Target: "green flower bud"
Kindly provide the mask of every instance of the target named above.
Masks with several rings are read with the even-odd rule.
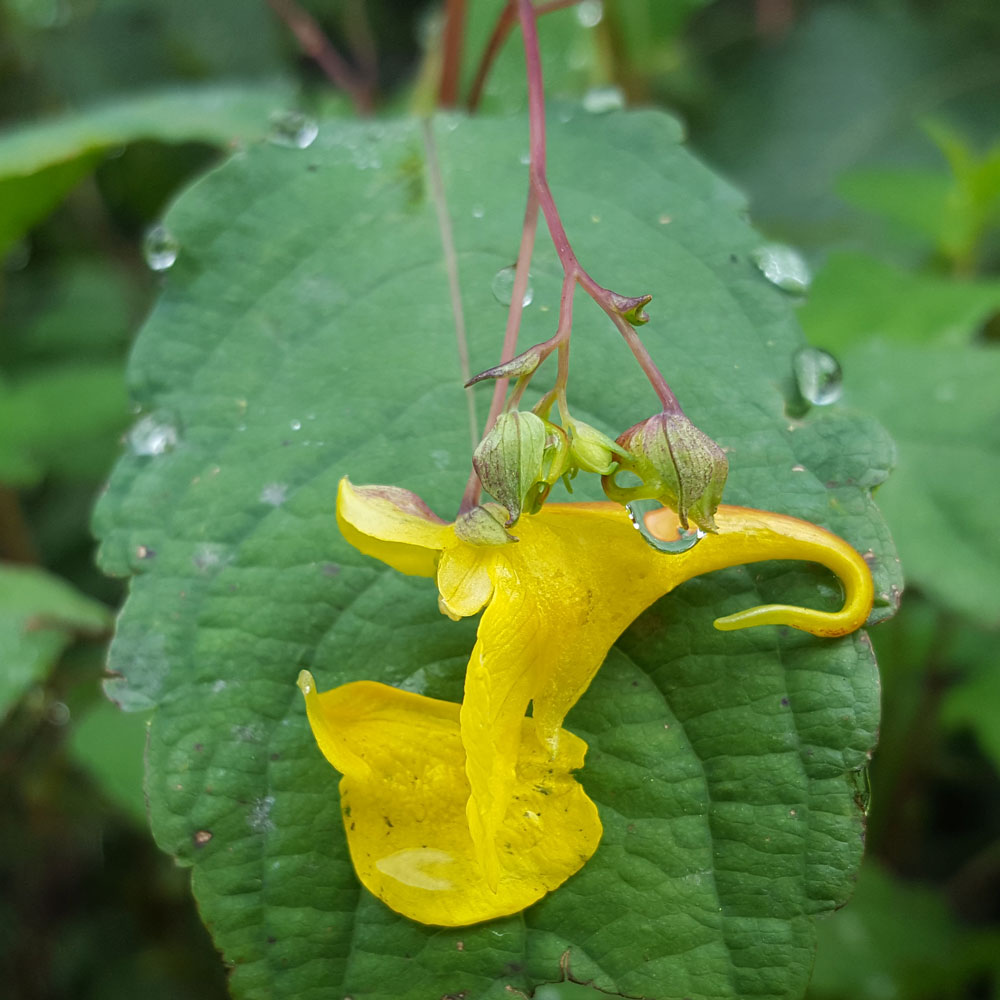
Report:
[[[609,498],[624,503],[640,499],[654,498],[677,512],[682,527],[687,528],[689,516],[703,531],[717,531],[713,516],[720,503],[728,472],[728,460],[720,447],[679,412],[672,413],[662,412],[632,427],[619,436],[618,443],[628,449],[630,457],[622,461],[622,468],[637,475],[643,482],[641,486],[622,489],[614,480],[614,473],[603,477],[604,489]]]
[[[525,505],[525,498],[531,496],[534,504],[535,485],[541,477],[546,453],[547,430],[545,421],[532,412],[513,411],[501,414],[478,446],[473,457],[473,465],[485,489],[507,509],[509,516],[506,522],[507,528],[516,523]]]
[[[525,506],[528,513],[533,514],[539,511],[550,493],[552,487],[560,477],[570,470],[570,445],[568,436],[563,428],[543,419],[546,433],[544,453],[538,479],[526,500]]]
[[[605,476],[613,473],[618,466],[617,456],[627,456],[627,451],[609,437],[590,425],[574,419],[570,426],[571,439],[570,450],[571,465],[580,470]]]

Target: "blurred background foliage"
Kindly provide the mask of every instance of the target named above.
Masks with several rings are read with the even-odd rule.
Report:
[[[877,495],[895,534],[909,587],[898,617],[872,631],[883,675],[884,717],[880,747],[870,770],[868,853],[853,904],[823,923],[811,995],[816,1000],[984,998],[1000,995],[1000,536],[995,521],[1000,493],[1000,7],[994,0],[716,0],[586,0],[540,24],[548,94],[598,112],[655,102],[683,117],[695,150],[750,194],[754,222],[770,239],[797,247],[813,279],[799,311],[806,336],[838,358],[844,373],[842,404],[877,414],[898,441],[898,469]],[[156,850],[147,832],[141,783],[145,719],[120,713],[100,693],[105,647],[122,586],[93,569],[90,508],[133,419],[123,373],[130,342],[157,292],[155,221],[178,189],[242,144],[268,134],[275,112],[353,113],[289,30],[286,3],[232,0],[0,0],[0,735],[0,963],[8,996],[19,998],[223,997],[226,977],[187,891],[187,876]],[[304,7],[353,68],[382,115],[426,107],[441,65],[441,12],[437,4],[403,0],[304,0]],[[526,103],[519,47],[512,41],[501,53],[481,97],[484,114],[518,110]],[[461,92],[467,93],[502,0],[470,0]],[[547,1000],[593,993],[568,986],[545,987]]]

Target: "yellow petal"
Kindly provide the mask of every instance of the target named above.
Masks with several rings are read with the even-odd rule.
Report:
[[[827,612],[787,605],[769,605],[752,608],[715,620],[716,629],[727,630],[769,624],[787,625],[820,636],[834,637],[848,634],[863,625],[871,611],[874,593],[870,570],[858,552],[840,537],[812,523],[782,514],[732,506],[720,506],[716,518],[719,533],[708,535],[693,549],[678,556],[684,580],[718,568],[770,560],[805,560],[824,565],[837,575],[844,589],[845,599],[840,612]],[[647,526],[655,533],[671,538],[676,532],[676,516],[670,511],[658,511],[647,517]]]
[[[488,885],[477,858],[465,815],[470,788],[465,776],[465,754],[459,732],[459,706],[367,681],[348,684],[320,694],[306,671],[299,682],[304,692],[310,723],[323,754],[343,775],[340,785],[341,804],[352,862],[363,884],[393,909],[419,922],[457,927],[518,912],[564,882],[595,852],[602,830],[596,809],[570,772],[582,766],[587,744],[570,733],[561,734],[559,754],[553,759],[540,748],[531,719],[520,719],[521,751],[510,795],[497,829],[498,865],[495,889]]]
[[[437,574],[437,580],[442,610],[454,619],[470,616],[479,612],[491,598],[494,590],[494,575],[497,565],[496,557],[497,547],[460,544],[451,547],[442,553]]]
[[[791,517],[722,506],[716,517],[720,530],[685,553],[656,552],[634,529],[623,508],[615,504],[549,504],[537,516],[522,518],[518,525],[519,543],[491,550],[494,593],[483,615],[467,670],[461,722],[470,787],[469,822],[480,862],[490,884],[500,871],[499,830],[514,784],[522,737],[520,722],[531,701],[537,736],[552,754],[558,751],[563,719],[590,683],[615,639],[644,609],[685,580],[719,568],[768,559],[804,559],[828,565],[844,581],[847,598],[843,611],[834,614],[785,606],[767,606],[719,620],[720,629],[759,624],[787,624],[823,635],[843,634],[862,625],[871,607],[872,585],[866,564],[848,544],[822,529]],[[664,538],[677,537],[677,516],[665,510],[650,527]]]
[[[337,520],[341,531],[346,540],[361,552],[375,557],[406,575],[434,576],[439,552],[450,541],[454,541],[453,529],[434,514],[415,493],[390,486],[354,486],[345,476],[339,483],[337,505]]]

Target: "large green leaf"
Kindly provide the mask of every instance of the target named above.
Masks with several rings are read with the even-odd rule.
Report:
[[[444,118],[425,134],[419,123],[326,124],[308,151],[256,146],[196,184],[165,217],[181,251],[131,359],[130,383],[145,412],[95,514],[107,572],[136,575],[112,645],[110,695],[129,710],[152,710],[147,781],[153,828],[160,845],[194,870],[194,892],[233,973],[236,996],[418,1000],[447,995],[494,1000],[561,978],[561,957],[573,976],[613,993],[656,998],[795,997],[806,988],[814,941],[813,917],[846,901],[861,851],[863,826],[854,787],[875,738],[879,688],[870,647],[864,634],[830,641],[770,628],[722,635],[710,626],[716,615],[775,598],[831,606],[841,599],[829,576],[815,567],[776,565],[722,572],[693,581],[651,608],[625,633],[567,724],[591,744],[582,780],[602,812],[605,840],[579,876],[522,915],[472,928],[445,930],[409,923],[359,888],[346,854],[334,774],[314,746],[293,680],[307,666],[322,687],[368,677],[457,700],[475,625],[442,618],[431,581],[402,577],[352,550],[338,534],[332,513],[339,476],[413,488],[445,517],[454,513],[468,473],[471,440],[426,144],[434,143],[452,225],[473,370],[496,362],[506,313],[491,291],[494,275],[516,255],[526,183],[524,121]],[[626,293],[654,292],[653,322],[642,331],[693,419],[728,449],[732,469],[727,500],[790,512],[830,526],[870,556],[876,580],[876,619],[892,613],[900,582],[888,532],[870,496],[892,465],[893,447],[877,423],[837,406],[790,420],[791,356],[803,343],[788,302],[751,261],[758,239],[743,219],[743,200],[680,147],[677,123],[657,113],[586,115],[576,111],[552,125],[549,173],[574,245],[600,281]],[[577,305],[570,403],[579,417],[613,434],[652,412],[656,401],[604,315],[581,298]],[[553,333],[561,273],[548,242],[540,237],[524,344]],[[476,398],[482,421],[488,388]],[[578,478],[578,495],[597,495]]]
[[[108,150],[139,139],[157,139],[167,142],[201,141],[224,146],[267,134],[269,113],[282,110],[289,99],[288,88],[276,84],[255,87],[211,86],[161,91],[106,103],[81,111],[10,128],[0,133],[0,253],[48,213]]]

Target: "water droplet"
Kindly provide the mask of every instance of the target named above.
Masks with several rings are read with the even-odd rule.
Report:
[[[178,441],[178,429],[161,415],[151,414],[139,420],[127,434],[127,443],[134,454],[142,456],[157,456],[173,449]]]
[[[521,164],[526,166],[530,164],[531,160],[529,152],[525,152],[520,155],[519,160]]]
[[[65,726],[70,720],[71,716],[71,712],[68,706],[64,703],[60,701],[52,701],[48,707],[46,713],[46,717],[49,723],[55,726],[60,727]]]
[[[679,529],[677,538],[673,540],[664,540],[652,534],[646,525],[645,520],[646,515],[663,507],[656,499],[642,499],[629,502],[626,507],[634,528],[640,532],[646,542],[659,551],[676,554],[689,551],[705,536],[705,532],[697,528]]]
[[[287,498],[288,486],[283,483],[268,483],[262,488],[258,498],[261,503],[277,507],[281,506]]]
[[[602,0],[581,0],[576,9],[576,16],[580,25],[586,28],[592,28],[598,25],[602,19],[604,11]]]
[[[584,95],[582,104],[585,111],[596,114],[603,114],[623,109],[625,105],[625,95],[621,88],[613,85],[592,88]]]
[[[812,347],[805,347],[796,352],[792,360],[793,373],[801,396],[809,403],[822,406],[832,404],[840,398],[843,388],[841,366],[834,356],[825,350]]]
[[[472,216],[477,219],[482,219],[485,214],[485,208],[481,205],[478,204],[472,207]]]
[[[301,421],[297,420],[291,420],[290,426],[292,430],[297,431],[301,429],[302,425]]]
[[[315,140],[319,131],[317,123],[313,119],[299,111],[286,110],[272,113],[269,118],[270,130],[268,137],[269,141],[276,145],[299,149],[308,148]]]
[[[175,262],[178,256],[180,248],[179,244],[173,236],[163,225],[158,223],[147,229],[143,241],[143,255],[148,266],[153,270],[159,272],[169,269]]]
[[[812,276],[808,264],[797,250],[782,244],[767,244],[752,251],[751,258],[766,278],[780,289],[791,293],[804,294],[811,284]]]
[[[512,265],[501,269],[494,276],[491,287],[494,296],[498,302],[505,306],[509,306],[512,298],[516,270],[516,266]],[[522,300],[522,306],[529,306],[533,299],[533,291],[529,276],[529,282],[525,290]]]

